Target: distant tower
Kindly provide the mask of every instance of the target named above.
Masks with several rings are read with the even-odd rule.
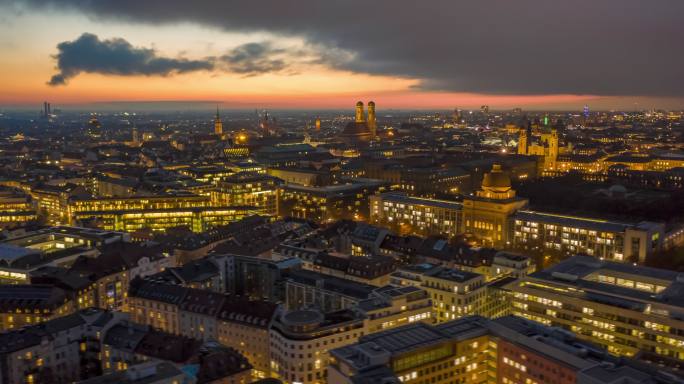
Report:
[[[518,154],[525,155],[527,155],[528,141],[529,140],[528,135],[527,128],[523,127],[522,126],[519,130],[518,150]]]
[[[374,101],[370,101],[368,104],[367,125],[371,133],[371,136],[374,140],[377,136],[377,125],[375,109],[375,105]]]
[[[559,153],[559,139],[558,132],[556,128],[552,128],[551,132],[551,136],[548,142],[548,156],[545,160],[545,168],[548,170],[555,170],[557,165],[557,160]]]
[[[133,127],[132,130],[132,143],[135,145],[139,145],[140,143],[140,135],[138,130],[137,127]]]
[[[214,133],[217,135],[222,135],[223,133],[223,129],[222,122],[220,118],[218,106],[217,107],[216,114],[214,122]]]
[[[359,101],[356,104],[356,110],[355,119],[356,123],[361,123],[365,122],[364,111],[364,106],[363,102]]]
[[[585,119],[588,119],[590,114],[590,111],[589,106],[585,105],[583,108],[583,115]]]
[[[320,118],[316,118],[315,123],[315,129],[316,131],[320,131],[321,127],[321,122]]]
[[[459,124],[461,121],[461,111],[457,108],[455,108],[452,115],[453,123],[455,124]]]

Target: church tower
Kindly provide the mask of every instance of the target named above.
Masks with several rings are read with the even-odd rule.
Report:
[[[361,123],[365,122],[364,110],[364,106],[363,102],[359,101],[356,104],[355,122],[357,123]]]
[[[219,115],[219,110],[217,105],[217,107],[216,114],[214,122],[214,133],[219,136],[223,135],[223,131],[222,122]]]
[[[556,128],[552,128],[549,140],[548,141],[548,150],[549,150],[547,159],[545,159],[545,168],[548,170],[556,170],[557,163],[557,159],[559,154],[559,141],[558,132]]]
[[[371,134],[371,138],[376,140],[377,136],[377,126],[375,108],[375,104],[372,100],[368,104],[367,124]]]
[[[527,155],[528,141],[529,139],[527,133],[527,129],[525,128],[521,128],[519,129],[518,150],[518,154],[525,155]]]

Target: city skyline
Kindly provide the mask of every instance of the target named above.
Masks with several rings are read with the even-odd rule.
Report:
[[[386,108],[438,109],[490,107],[496,109],[580,110],[587,103],[594,110],[682,109],[684,97],[680,70],[683,59],[674,36],[684,32],[675,17],[683,5],[669,0],[649,9],[640,1],[548,5],[530,0],[516,7],[496,0],[477,5],[434,1],[413,12],[410,4],[362,3],[284,6],[267,2],[261,6],[204,1],[188,9],[184,3],[146,3],[142,6],[120,1],[115,6],[71,1],[1,1],[0,45],[7,53],[0,64],[0,81],[5,86],[0,101],[2,107],[24,107],[48,100],[67,107],[107,102],[211,101],[227,108],[343,108],[358,99],[375,100]],[[315,10],[315,17],[306,13],[307,8]]]

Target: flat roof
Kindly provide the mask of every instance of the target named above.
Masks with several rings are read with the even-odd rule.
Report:
[[[526,210],[520,210],[513,215],[514,219],[519,220],[544,223],[579,228],[583,228],[600,231],[611,232],[621,232],[630,227],[636,225],[631,223],[622,223],[592,218],[577,217],[559,214],[545,213]]]
[[[402,193],[392,192],[388,192],[379,195],[385,200],[396,202],[401,202],[407,204],[412,204],[429,206],[450,209],[461,210],[463,205],[460,202],[443,200],[422,198],[416,197],[412,197]]]
[[[40,252],[33,249],[26,248],[10,244],[4,244],[0,243],[0,260],[3,260],[11,262],[21,258],[29,255],[40,254]]]

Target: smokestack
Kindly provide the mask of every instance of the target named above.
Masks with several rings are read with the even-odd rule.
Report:
[[[355,119],[356,123],[360,123],[365,122],[364,111],[364,106],[363,102],[359,101],[356,104],[356,115]]]

